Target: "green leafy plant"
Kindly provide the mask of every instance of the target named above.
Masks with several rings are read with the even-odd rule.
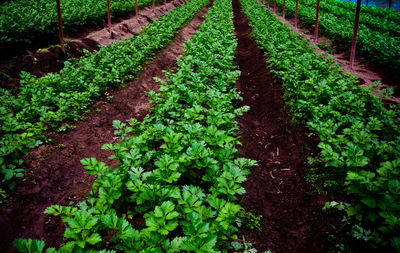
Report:
[[[154,212],[147,213],[143,216],[146,220],[147,229],[150,231],[156,231],[162,235],[166,235],[173,230],[178,226],[178,222],[176,218],[181,214],[175,211],[175,206],[171,201],[166,201],[160,206],[155,206]]]
[[[57,21],[56,2],[48,0],[39,1],[19,0],[14,0],[0,4],[0,35],[0,48],[5,48],[12,47],[16,43],[25,44],[30,44],[40,39],[54,35],[57,31]],[[107,10],[106,2],[95,1],[91,0],[87,1],[77,0],[67,0],[62,2],[61,6],[62,10],[63,26],[67,31],[73,31],[86,25],[97,24],[106,20]],[[118,0],[110,2],[110,7],[111,15],[113,16],[134,11],[135,5],[131,2]],[[153,1],[147,0],[138,1],[138,8],[142,8],[151,5]],[[157,3],[162,1],[156,0]]]
[[[233,240],[232,245],[235,250],[235,252],[252,253],[256,253],[257,251],[256,249],[252,248],[252,244],[248,242],[245,241],[245,237],[243,235],[242,240],[242,242],[234,241]],[[267,251],[264,253],[271,253],[271,251]]]
[[[400,29],[399,20],[400,16],[394,11],[389,11],[379,17],[374,14],[370,14],[362,10],[360,17],[360,25],[358,33],[357,46],[357,55],[364,57],[370,62],[373,62],[389,75],[399,82],[400,76],[398,70],[400,67]],[[327,0],[320,4],[319,23],[319,32],[327,36],[339,46],[347,50],[351,47],[352,39],[355,8],[354,4],[343,4],[343,2],[338,0]],[[298,17],[302,23],[310,27],[314,27],[316,11],[316,0],[299,0]],[[287,17],[294,17],[295,13],[295,0],[290,0],[285,2],[285,12]],[[282,6],[284,0],[277,0],[277,5]],[[342,8],[347,5],[352,7]]]
[[[259,231],[260,233],[262,230],[262,228],[260,222],[262,218],[262,215],[257,215],[250,211],[248,212],[243,212],[243,211],[239,213],[240,222],[240,226],[242,226],[246,228],[246,229]]]

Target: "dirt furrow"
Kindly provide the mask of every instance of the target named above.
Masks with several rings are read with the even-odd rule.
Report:
[[[191,38],[204,19],[204,14],[210,9],[210,5],[201,10],[174,38],[171,44],[159,53],[154,60],[150,62],[138,78],[128,83],[124,89],[108,93],[109,100],[101,101],[94,105],[91,112],[84,121],[77,123],[74,130],[63,134],[51,133],[52,142],[31,151],[26,158],[26,164],[24,182],[20,182],[14,193],[12,192],[0,209],[0,249],[4,252],[14,252],[11,242],[17,238],[34,238],[46,241],[46,246],[56,246],[61,243],[64,227],[58,217],[43,214],[44,209],[53,204],[68,205],[84,199],[96,177],[86,174],[80,161],[84,157],[95,157],[111,166],[115,165],[116,161],[107,159],[112,153],[100,149],[103,144],[117,141],[112,124],[115,119],[126,123],[131,118],[135,118],[141,121],[147,113],[150,107],[146,93],[150,90],[157,90],[158,86],[153,77],[163,78],[162,70],[176,67],[176,58],[182,53],[184,41]]]
[[[327,252],[333,247],[328,241],[329,225],[331,221],[322,211],[323,204],[328,200],[326,196],[311,193],[313,189],[306,183],[304,178],[307,168],[307,157],[316,152],[316,140],[308,137],[307,128],[291,125],[289,114],[284,109],[283,93],[280,84],[267,69],[264,55],[251,37],[251,29],[245,16],[241,11],[239,0],[233,0],[235,33],[238,39],[238,46],[236,52],[236,61],[241,73],[237,86],[243,97],[242,105],[249,105],[251,110],[238,119],[240,124],[242,145],[240,149],[242,156],[259,161],[259,166],[253,168],[247,181],[244,185],[246,190],[242,203],[246,210],[262,216],[261,225],[262,231],[242,229],[241,234],[245,236],[247,242],[251,242],[260,253],[269,250],[273,252]]]

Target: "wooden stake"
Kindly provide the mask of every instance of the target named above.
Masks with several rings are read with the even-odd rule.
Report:
[[[298,10],[298,0],[296,0],[295,16],[295,28],[297,28],[297,24],[298,20],[297,22]]]
[[[283,0],[283,13],[282,14],[284,20],[285,18],[285,0]]]
[[[138,5],[137,0],[135,0],[135,14],[137,20],[138,18]]]
[[[153,7],[152,5],[153,8],[153,12],[155,9],[155,0],[153,0]]]
[[[110,0],[107,0],[107,8],[108,24],[109,32],[111,37],[112,37],[111,32],[111,25],[110,10]]]
[[[274,10],[273,8],[275,14],[276,12],[276,0],[274,0]]]
[[[60,44],[61,50],[65,55],[64,40],[63,30],[62,21],[62,17],[61,13],[60,0],[56,0],[57,6],[57,12],[59,28],[59,32]]]
[[[354,63],[356,46],[358,29],[359,25],[359,20],[361,5],[361,0],[357,0],[356,14],[354,24],[353,36],[352,43],[350,59],[350,67],[353,68]]]
[[[319,14],[320,0],[317,0],[316,15],[315,29],[314,36],[315,43],[317,43],[318,39],[318,24]]]
[[[164,0],[165,11],[166,10],[167,10],[166,4],[166,0]]]

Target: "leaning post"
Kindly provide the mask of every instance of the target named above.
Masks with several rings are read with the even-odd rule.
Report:
[[[315,29],[314,36],[315,43],[317,43],[318,39],[318,26],[319,16],[320,0],[317,0],[316,15]]]
[[[61,8],[60,4],[60,0],[56,0],[57,6],[57,12],[58,20],[59,30],[60,46],[61,50],[65,55],[64,39],[63,30],[62,21]]]
[[[137,0],[135,0],[135,14],[137,20],[138,18],[138,5]]]
[[[361,0],[357,0],[356,14],[354,24],[353,36],[352,43],[350,59],[350,67],[353,68],[354,63],[356,46],[358,29],[359,25],[359,20],[361,5]]]
[[[298,20],[297,22],[298,12],[298,0],[296,0],[295,16],[295,28],[297,28],[297,24]]]
[[[112,37],[111,30],[111,25],[110,10],[110,0],[107,0],[107,8],[108,24],[108,29],[111,37]]]

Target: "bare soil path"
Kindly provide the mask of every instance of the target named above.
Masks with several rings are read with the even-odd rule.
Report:
[[[284,108],[283,94],[280,84],[267,69],[264,53],[257,46],[255,42],[251,37],[251,29],[245,16],[241,11],[239,0],[233,0],[235,34],[238,39],[238,46],[236,52],[236,61],[242,74],[236,84],[244,99],[241,104],[250,106],[251,110],[239,118],[242,145],[240,149],[243,156],[258,161],[259,166],[253,168],[245,185],[246,193],[242,201],[242,205],[246,210],[262,216],[261,225],[262,231],[241,229],[240,234],[245,236],[247,242],[251,242],[258,252],[270,250],[275,253],[284,252],[327,252],[335,247],[328,242],[328,234],[330,230],[330,223],[334,221],[333,217],[329,217],[323,213],[322,208],[324,204],[328,200],[327,196],[312,194],[312,189],[304,180],[307,168],[307,157],[317,152],[316,145],[318,140],[308,137],[307,128],[291,125],[290,117]]]
[[[90,189],[95,177],[86,174],[80,161],[84,157],[95,157],[111,166],[115,165],[115,161],[106,159],[112,154],[108,151],[100,150],[103,144],[117,142],[112,125],[113,120],[127,121],[131,118],[136,118],[141,122],[151,106],[145,92],[159,89],[153,77],[164,78],[161,71],[176,66],[176,58],[182,53],[184,41],[191,38],[204,19],[204,15],[210,7],[211,4],[199,12],[174,38],[171,44],[160,52],[153,61],[149,62],[147,66],[137,79],[127,83],[125,88],[108,94],[113,98],[109,101],[100,101],[93,106],[93,111],[88,115],[86,120],[79,122],[74,130],[63,134],[51,133],[50,137],[53,141],[49,144],[43,145],[31,151],[25,159],[26,163],[24,182],[20,182],[17,188],[7,199],[0,209],[0,252],[15,252],[11,244],[15,238],[34,238],[44,240],[47,246],[57,246],[61,243],[64,227],[59,218],[51,215],[46,215],[42,212],[52,204],[68,205],[83,200]]]
[[[40,77],[52,73],[59,72],[64,66],[65,61],[80,57],[84,55],[83,49],[89,50],[91,52],[98,50],[100,45],[106,46],[116,41],[127,39],[133,36],[137,36],[145,26],[183,4],[187,0],[173,0],[166,3],[166,9],[163,3],[157,4],[154,10],[151,5],[139,10],[139,17],[138,19],[132,14],[113,20],[111,27],[112,35],[110,35],[107,24],[100,26],[83,28],[76,32],[67,32],[65,36],[66,46],[66,54],[62,54],[58,45],[48,47],[44,39],[43,43],[47,48],[42,49],[37,45],[33,45],[31,49],[27,50],[14,57],[13,52],[10,52],[10,56],[3,54],[0,63],[0,87],[8,89],[12,89],[19,86],[20,76],[21,71],[28,72]]]

